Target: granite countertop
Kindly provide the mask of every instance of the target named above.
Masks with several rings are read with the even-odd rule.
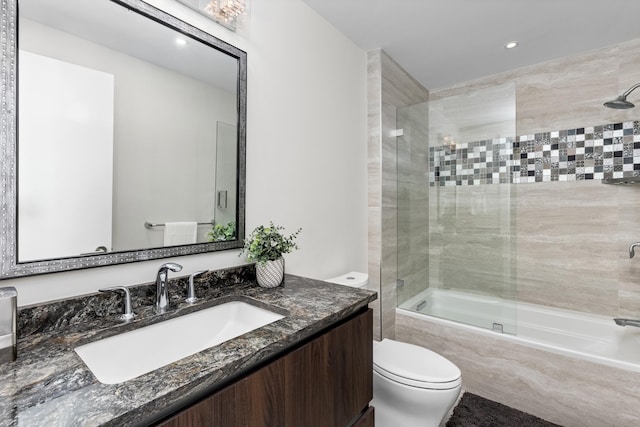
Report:
[[[129,426],[153,423],[173,408],[178,408],[221,387],[262,362],[266,361],[336,322],[360,310],[376,298],[376,293],[286,274],[284,285],[270,289],[260,288],[252,277],[252,268],[245,267],[206,273],[196,281],[199,300],[195,305],[185,304],[186,278],[173,279],[170,283],[171,311],[158,316],[152,312],[153,286],[148,284],[131,288],[134,309],[138,315],[134,321],[125,324],[115,318],[122,308],[120,296],[110,293],[96,294],[20,310],[19,319],[18,360],[0,366],[0,426]],[[231,300],[245,301],[286,314],[285,318],[131,380],[115,385],[101,384],[73,350],[79,345],[222,303]]]

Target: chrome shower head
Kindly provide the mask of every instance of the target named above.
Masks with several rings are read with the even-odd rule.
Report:
[[[633,91],[637,88],[640,87],[640,83],[638,83],[619,96],[614,100],[609,101],[604,103],[603,105],[608,108],[617,109],[628,109],[636,107],[634,104],[627,100],[627,96]]]
[[[627,102],[626,96],[621,95],[614,100],[609,101],[604,103],[603,105],[609,108],[616,109],[628,109],[633,108],[636,106],[634,104],[628,101]]]

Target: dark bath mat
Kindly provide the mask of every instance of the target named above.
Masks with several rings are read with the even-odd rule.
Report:
[[[504,405],[478,396],[470,393],[466,392],[461,399],[445,427],[559,427],[558,425]]]

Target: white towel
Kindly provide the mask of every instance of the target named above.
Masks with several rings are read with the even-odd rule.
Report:
[[[170,246],[188,244],[192,244],[197,242],[197,222],[168,222],[165,224],[164,237],[164,246]]]

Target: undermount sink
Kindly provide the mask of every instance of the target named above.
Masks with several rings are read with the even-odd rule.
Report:
[[[134,378],[174,362],[281,319],[286,316],[240,301],[233,301],[110,337],[79,346],[75,350],[100,382],[106,384],[117,384]]]

